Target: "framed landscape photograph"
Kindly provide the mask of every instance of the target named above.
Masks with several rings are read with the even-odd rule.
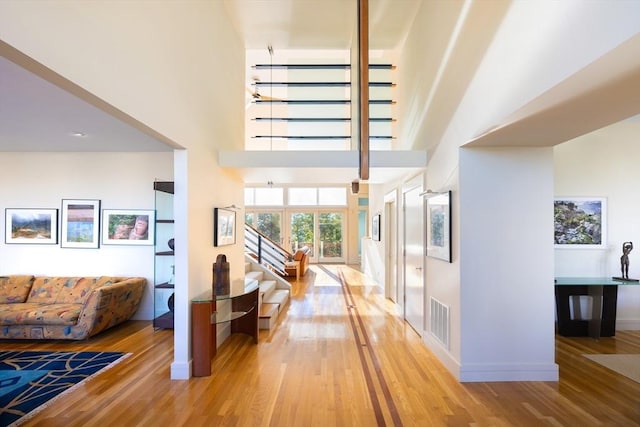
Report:
[[[5,243],[10,244],[58,244],[58,209],[5,208]]]
[[[451,190],[443,193],[432,196],[427,199],[427,244],[426,253],[428,257],[440,259],[448,262],[452,262],[451,232]]]
[[[591,248],[604,248],[606,244],[606,199],[601,197],[563,197],[554,199],[554,244],[556,248],[574,248],[578,249]]]
[[[155,241],[154,224],[155,210],[108,210],[103,210],[102,239],[103,244],[128,245],[153,245]]]
[[[230,245],[235,243],[236,214],[235,211],[223,208],[214,208],[214,246],[221,246]]]
[[[372,240],[376,241],[380,241],[381,239],[381,214],[377,214],[373,216],[372,221]]]
[[[99,248],[99,228],[100,200],[62,199],[61,222],[61,247],[68,248]]]

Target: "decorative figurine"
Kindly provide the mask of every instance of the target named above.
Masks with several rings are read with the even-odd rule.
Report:
[[[176,284],[175,283],[175,266],[173,265],[171,265],[171,271],[172,269],[171,275],[167,283],[167,284],[172,285]]]
[[[628,254],[632,251],[633,247],[633,242],[623,242],[622,247],[623,254],[621,257],[621,271],[623,279],[629,279],[628,273],[629,269],[629,259]]]
[[[212,281],[213,295],[219,296],[220,295],[230,295],[230,266],[228,261],[227,263],[226,255],[222,254],[219,254],[216,259],[216,261],[213,265],[213,279]]]
[[[617,280],[629,282],[638,282],[638,279],[630,279],[628,274],[629,270],[629,254],[633,249],[633,242],[624,242],[622,245],[622,256],[620,257],[621,271],[621,277],[613,277],[612,280]]]

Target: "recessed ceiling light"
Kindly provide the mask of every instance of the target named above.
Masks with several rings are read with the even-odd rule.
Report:
[[[71,135],[77,137],[83,138],[87,136],[87,134],[82,132],[72,132]]]

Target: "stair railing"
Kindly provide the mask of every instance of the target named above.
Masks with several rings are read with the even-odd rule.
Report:
[[[245,223],[245,250],[255,257],[260,264],[265,265],[284,276],[286,275],[285,268],[285,262],[289,260],[293,259],[293,255],[280,246],[279,244],[273,241],[250,225]]]

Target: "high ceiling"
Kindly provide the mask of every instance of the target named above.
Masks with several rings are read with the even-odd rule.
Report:
[[[416,27],[424,44],[417,47],[422,53],[407,59],[406,71],[419,62],[420,78],[415,78],[409,96],[402,105],[407,106],[402,117],[408,116],[412,126],[401,140],[425,144],[439,140],[465,93],[486,48],[490,43],[507,9],[517,3],[499,2],[472,2],[454,44],[454,30],[461,15],[459,2],[423,0],[369,0],[370,48],[374,51],[389,51],[401,48],[416,16],[428,17]],[[34,74],[15,65],[16,59],[11,47],[0,41],[0,151],[169,151],[172,143],[127,115],[87,93],[39,64],[30,67]],[[496,114],[496,125],[473,142],[479,145],[499,145],[517,140],[525,142],[524,135],[540,144],[549,146],[639,113],[637,103],[640,39],[638,35],[614,51],[532,101],[528,98],[518,98],[509,91],[505,96],[526,103],[511,116],[503,117],[514,109]],[[354,46],[357,23],[356,0],[221,0],[247,49],[264,50],[270,45],[279,52],[289,49],[349,49]],[[536,39],[543,43],[548,39],[536,32]],[[583,117],[598,117],[600,121],[585,121]],[[544,62],[530,64],[532,69],[543,66]],[[430,149],[427,145],[402,148]],[[539,76],[547,76],[548,70],[541,68]],[[85,137],[74,136],[75,131],[85,133]],[[538,82],[539,77],[527,81]],[[593,89],[585,93],[587,85]],[[554,33],[543,33],[549,38]],[[554,46],[550,43],[540,47]]]
[[[18,66],[5,57],[16,56],[9,46],[0,41],[0,151],[94,151],[132,152],[139,151],[168,151],[173,148],[150,130],[140,131],[141,126],[132,119],[95,99],[93,106],[71,93],[83,90],[68,82],[51,83],[56,77],[48,78],[55,74],[41,66],[36,74],[47,74],[47,80]],[[357,25],[355,0],[223,0],[247,49],[265,49],[268,43],[281,50],[297,48],[314,49],[349,49]],[[402,42],[411,23],[412,17],[421,0],[370,0],[371,49],[390,49]],[[90,94],[84,93],[83,99],[91,98]]]
[[[354,45],[357,32],[357,0],[223,0],[225,5],[231,16],[235,26],[239,31],[247,49],[262,49],[271,44],[275,49],[348,49]],[[403,42],[411,25],[422,0],[369,0],[369,38],[370,48],[374,50],[388,50],[393,49]]]

